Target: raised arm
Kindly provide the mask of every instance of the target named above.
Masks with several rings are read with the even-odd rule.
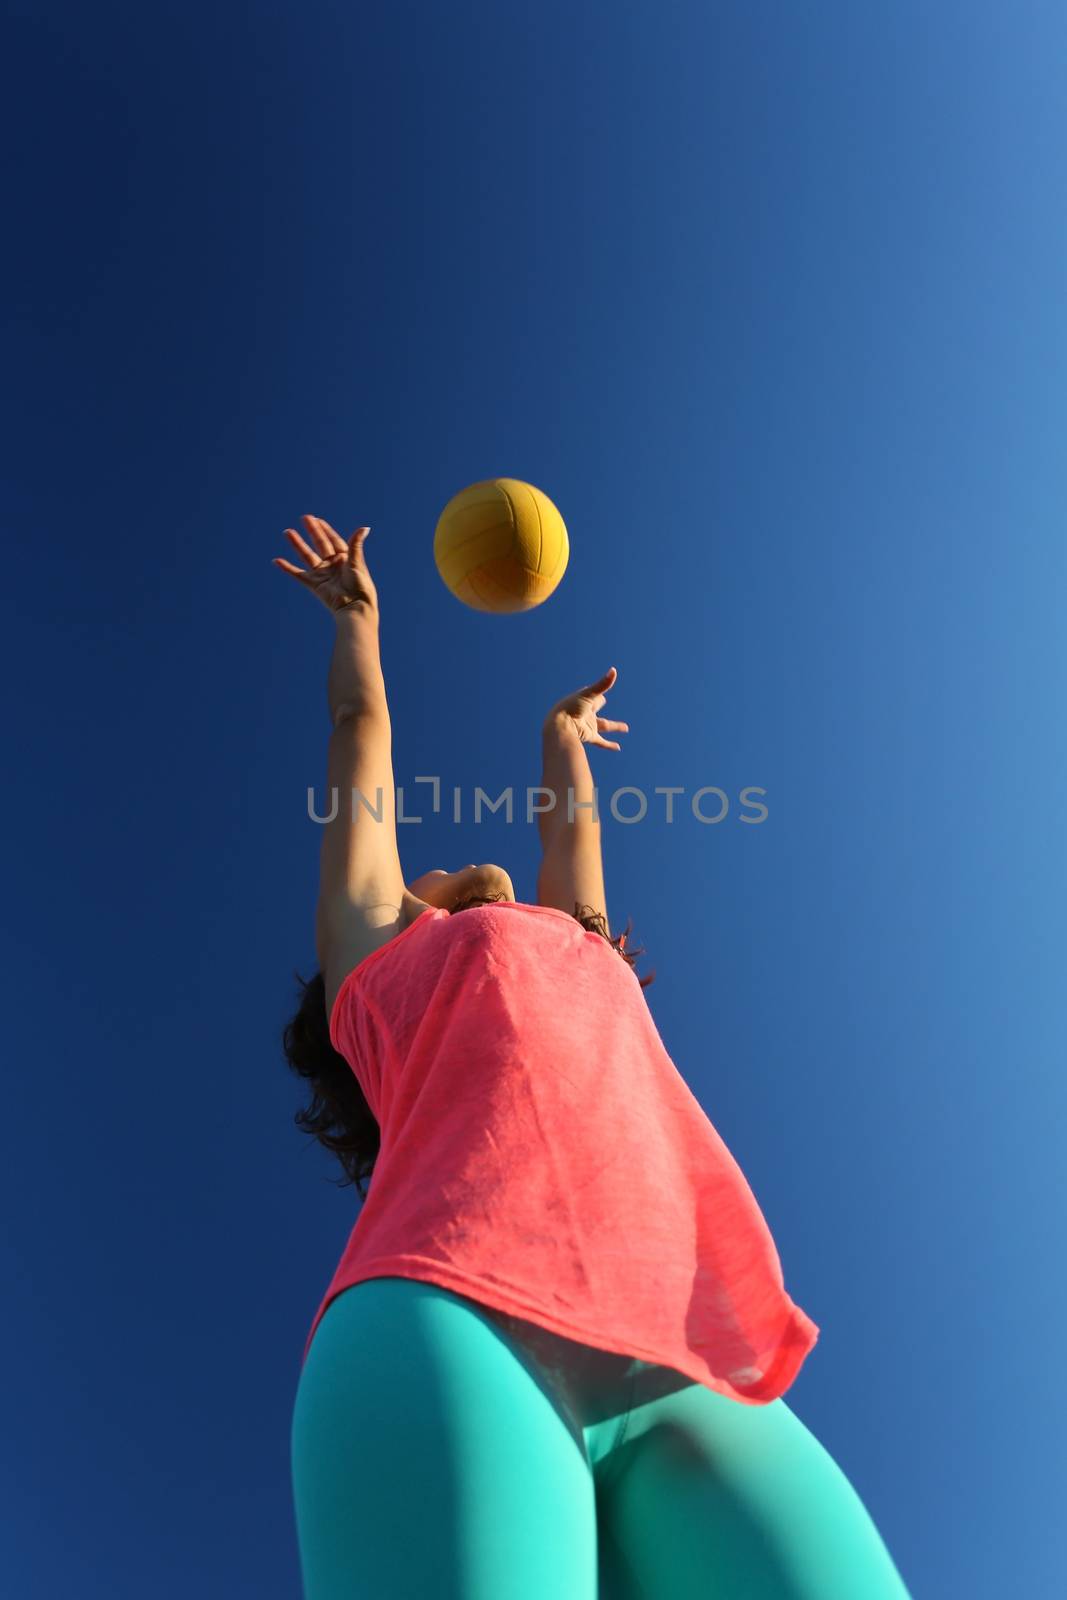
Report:
[[[600,819],[593,811],[594,785],[585,747],[590,745],[618,751],[619,743],[603,738],[604,733],[629,731],[627,723],[607,720],[597,714],[604,705],[606,693],[614,685],[617,675],[614,666],[600,680],[564,698],[550,709],[542,728],[543,787],[557,796],[554,809],[538,814],[542,854],[537,887],[538,903],[573,913],[578,905],[600,913],[609,928],[603,870]]]
[[[323,827],[315,940],[325,986],[328,1014],[344,978],[360,960],[399,931],[406,895],[397,845],[390,722],[380,658],[378,597],[362,551],[369,528],[360,527],[348,543],[320,518],[306,516],[302,519],[315,545],[314,550],[292,529],[285,530],[294,550],[307,562],[306,570],[275,557],[275,564],[313,591],[333,614],[335,633],[328,678],[328,695],[331,724],[327,755],[327,814],[337,811]]]

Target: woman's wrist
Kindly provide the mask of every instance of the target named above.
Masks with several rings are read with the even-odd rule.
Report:
[[[345,603],[331,608],[335,623],[340,626],[354,624],[377,627],[379,623],[378,608],[362,597],[357,597]]]
[[[595,823],[595,810],[589,803],[594,797],[593,780],[585,747],[573,720],[566,714],[550,713],[543,726],[542,749],[543,754],[541,788],[554,796],[555,804],[539,814],[539,831],[543,848],[561,827],[578,822],[583,828]]]
[[[551,711],[546,718],[542,726],[542,735],[543,739],[556,742],[573,739],[581,743],[579,734],[572,718],[566,713],[555,711]]]

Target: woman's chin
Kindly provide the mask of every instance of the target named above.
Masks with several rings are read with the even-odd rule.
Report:
[[[513,884],[506,870],[494,864],[469,865],[451,872],[436,869],[419,877],[408,886],[411,894],[428,904],[446,909],[469,899],[481,896],[516,900]]]
[[[516,898],[511,878],[505,869],[494,864],[485,864],[466,869],[469,886],[465,888],[464,897],[477,894],[494,895],[501,895],[513,902]]]

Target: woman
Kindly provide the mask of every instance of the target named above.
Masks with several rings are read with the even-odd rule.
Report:
[[[610,937],[588,744],[615,751],[627,725],[600,716],[616,671],[554,705],[543,724],[544,786],[557,803],[539,817],[542,851],[535,903],[518,902],[508,872],[493,864],[430,872],[405,885],[396,843],[390,722],[379,654],[379,600],[364,557],[365,526],[347,542],[319,518],[286,533],[303,566],[275,559],[335,614],[328,781],[339,802],[322,835],[316,974],[285,1034],[288,1060],[312,1085],[312,1103],[297,1119],[337,1155],[357,1187],[373,1168],[373,1184],[308,1335],[292,1420],[293,1487],[305,1600],[596,1600],[906,1600],[906,1590],[881,1538],[849,1481],[782,1399],[819,1333],[786,1292],[774,1242],[744,1176],[663,1049],[623,936]]]

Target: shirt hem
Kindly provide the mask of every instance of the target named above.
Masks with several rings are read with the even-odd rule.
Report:
[[[696,1354],[689,1360],[625,1340],[624,1347],[606,1342],[603,1334],[580,1326],[546,1309],[429,1258],[403,1255],[369,1261],[331,1286],[315,1316],[305,1344],[302,1361],[306,1361],[316,1330],[327,1308],[344,1290],[375,1278],[395,1276],[430,1283],[510,1315],[533,1322],[551,1332],[605,1352],[623,1355],[671,1368],[707,1388],[743,1404],[762,1405],[781,1397],[790,1387],[819,1336],[819,1327],[786,1296],[782,1327],[770,1347],[770,1362],[758,1381],[742,1387],[714,1371]]]

